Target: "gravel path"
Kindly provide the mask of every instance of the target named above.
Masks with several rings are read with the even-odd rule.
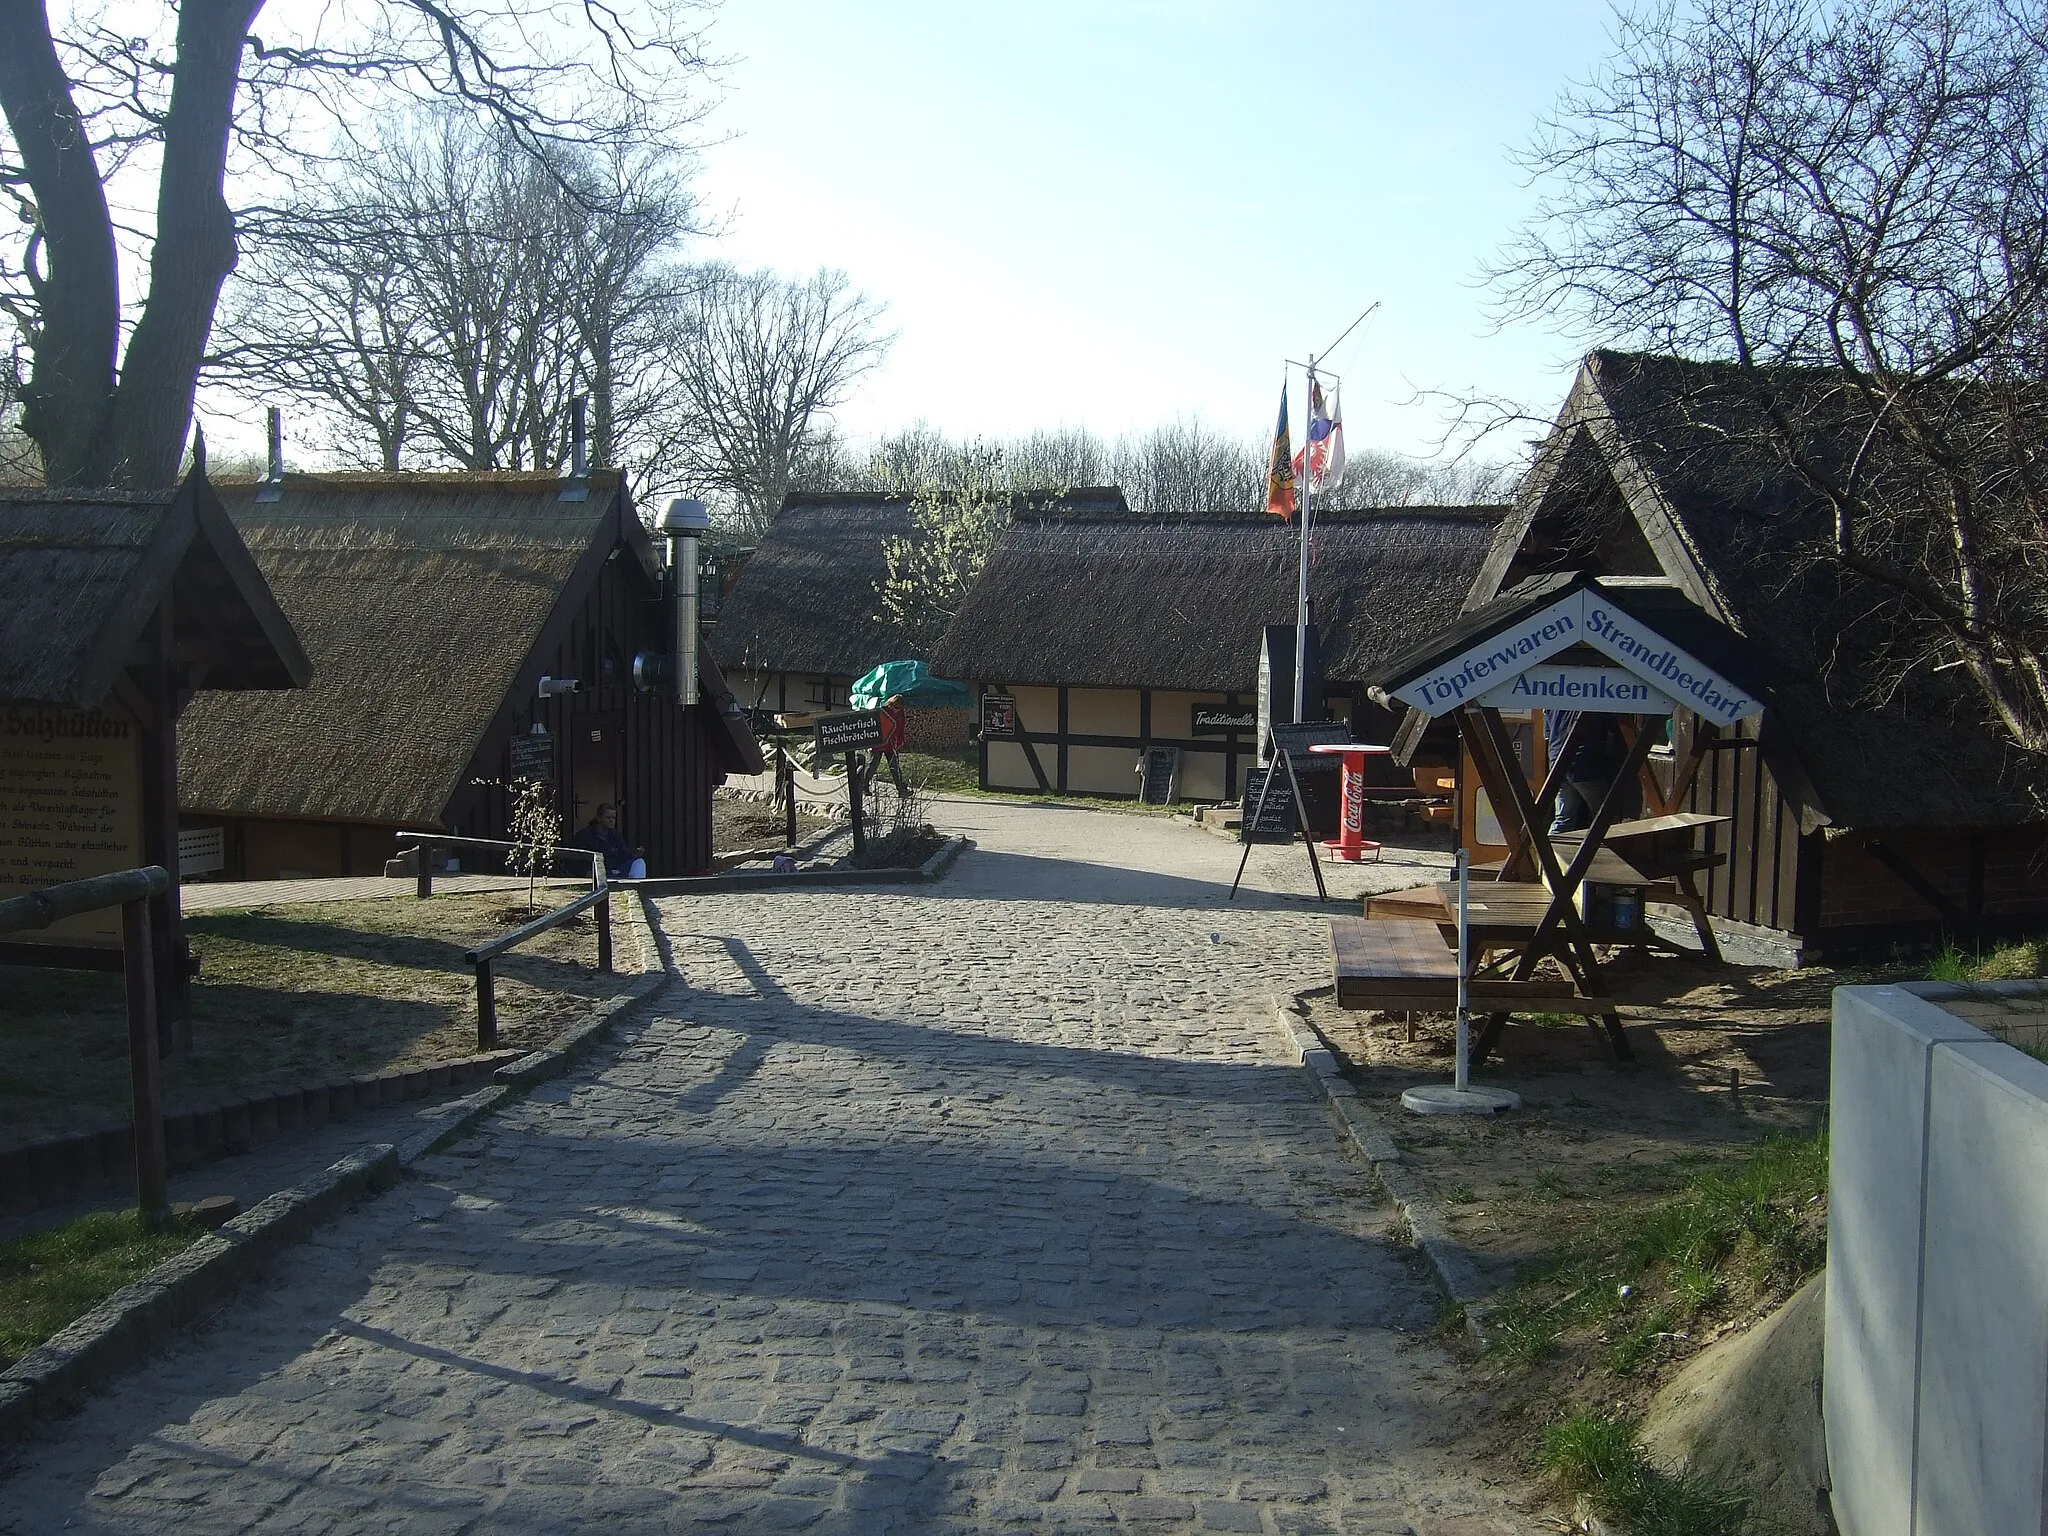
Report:
[[[1267,993],[1314,979],[1328,943],[1313,907],[1271,892],[1223,902],[1237,848],[1161,819],[950,801],[940,815],[981,843],[937,886],[675,898],[660,908],[678,980],[587,1069],[537,1092],[280,1262],[266,1283],[25,1452],[0,1491],[0,1530],[145,1532],[974,1531],[1000,1528],[1495,1533],[1535,1529],[1515,1490],[1491,1485],[1449,1453],[1452,1373],[1425,1338],[1438,1299],[1266,1018]]]

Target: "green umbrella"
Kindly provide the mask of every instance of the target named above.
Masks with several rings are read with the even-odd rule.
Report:
[[[849,691],[850,706],[859,709],[876,709],[892,698],[901,698],[909,705],[922,708],[968,708],[972,702],[972,696],[963,684],[932,678],[922,660],[903,660],[881,664],[854,682]]]

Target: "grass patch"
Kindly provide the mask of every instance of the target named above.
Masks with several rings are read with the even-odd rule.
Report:
[[[1691,1476],[1664,1472],[1651,1463],[1630,1420],[1607,1414],[1582,1412],[1551,1427],[1544,1434],[1539,1458],[1544,1471],[1568,1491],[1584,1495],[1604,1518],[1614,1521],[1630,1536],[1734,1536],[1747,1516],[1748,1500],[1740,1494]]]
[[[932,793],[979,793],[979,750],[972,745],[936,751],[905,751],[899,754],[899,763],[907,783],[919,784]]]
[[[2048,941],[2031,940],[1996,946],[1988,952],[1978,949],[1966,952],[1951,942],[1927,964],[1925,976],[1930,981],[1970,983],[2041,978],[2048,969]]]
[[[1824,1137],[1771,1138],[1737,1161],[1693,1170],[1673,1193],[1611,1221],[1536,1266],[1492,1314],[1492,1352],[1512,1364],[1526,1365],[1546,1357],[1569,1333],[1588,1332],[1606,1344],[1605,1364],[1617,1375],[1630,1375],[1697,1331],[1696,1325],[1741,1297],[1786,1295],[1824,1263],[1827,1145]]]
[[[194,1241],[201,1229],[187,1222],[154,1231],[144,1228],[137,1211],[95,1213],[56,1228],[0,1244],[0,1369],[43,1343],[119,1289],[135,1281]]]
[[[203,968],[191,990],[193,1050],[168,1057],[162,1069],[167,1113],[456,1058],[476,1051],[473,972],[461,959],[466,948],[503,932],[513,892],[296,904],[187,915],[186,930]],[[131,1097],[121,976],[24,968],[10,972],[0,1002],[0,1147],[123,1122]],[[501,960],[498,988],[501,1044],[522,1050],[542,1046],[594,998],[617,992],[621,981],[595,972],[595,924],[588,913]]]

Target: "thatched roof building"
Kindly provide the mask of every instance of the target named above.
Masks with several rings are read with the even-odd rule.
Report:
[[[244,690],[292,690],[309,681],[309,658],[201,469],[165,494],[12,490],[0,498],[0,896],[151,863],[177,872],[183,864],[172,783],[177,718],[189,699],[278,697]],[[88,914],[0,945],[8,960],[87,966],[120,964],[116,913]],[[176,887],[150,903],[155,982],[171,1025],[166,1048],[190,1042],[182,1004],[187,974]]]
[[[1959,670],[1899,669],[1877,595],[1815,555],[1829,539],[1829,508],[1774,447],[1759,390],[1802,429],[1801,451],[1824,464],[1854,451],[1862,433],[1838,406],[1841,379],[1822,373],[1745,374],[1732,366],[1615,352],[1590,354],[1467,597],[1475,607],[1533,573],[1574,569],[1660,582],[1743,635],[1771,679],[1755,750],[1726,753],[1693,793],[1698,807],[1737,815],[1709,903],[1729,922],[1792,937],[1809,951],[1888,943],[1904,931],[1943,924],[1954,930],[2048,917],[2048,884],[2037,869],[2048,765],[2019,752],[1995,729]],[[1876,443],[1876,473],[1887,473],[1883,441]]]
[[[1224,800],[1237,795],[1242,768],[1256,760],[1257,733],[1250,717],[1265,627],[1294,622],[1298,565],[1296,530],[1269,518],[1234,514],[1170,519],[1053,510],[1011,526],[931,660],[934,671],[1014,698],[1017,738],[983,743],[983,774],[989,785],[1115,795],[1133,793],[1133,762],[1149,746],[1173,747],[1181,752],[1180,798]],[[1318,518],[1312,535],[1311,594],[1322,659],[1326,706],[1382,740],[1393,719],[1363,698],[1364,677],[1415,635],[1452,619],[1505,509],[1497,507],[1406,507],[1330,513]]]
[[[308,659],[203,472],[195,473],[175,491],[156,495],[11,489],[0,502],[0,701],[53,703],[84,709],[99,707],[136,655],[151,622],[168,601],[176,643],[186,652],[191,685],[211,689],[290,689],[306,683]]]
[[[1033,685],[1228,691],[1254,688],[1262,628],[1294,619],[1298,573],[1296,532],[1278,520],[1237,515],[1180,520],[1076,515],[1029,518],[1006,531],[981,578],[931,661],[938,676]],[[1505,508],[1498,507],[1406,507],[1318,514],[1312,534],[1310,588],[1327,681],[1350,687],[1416,635],[1454,617]]]
[[[710,643],[746,703],[760,695],[769,708],[799,708],[843,699],[847,684],[882,662],[898,659],[899,644],[879,617],[887,540],[915,534],[912,495],[854,492],[819,492],[790,494],[722,604]],[[1125,500],[1116,488],[1081,488],[1057,498],[1020,494],[1015,507],[1021,516],[1054,504],[1076,511],[1124,512]]]
[[[290,697],[204,700],[189,713],[181,734],[183,800],[189,818],[265,824],[264,838],[284,851],[244,861],[253,877],[270,863],[289,870],[382,868],[394,827],[502,835],[504,791],[477,782],[505,780],[510,740],[541,722],[573,755],[556,767],[564,817],[580,826],[599,799],[626,801],[626,835],[650,846],[650,866],[674,874],[709,864],[709,789],[723,771],[758,772],[761,758],[742,720],[719,708],[730,697],[707,654],[701,658],[707,704],[686,711],[633,687],[635,652],[667,649],[658,611],[660,564],[619,474],[596,471],[586,500],[564,500],[554,476],[512,473],[285,475],[279,499],[260,501],[250,483],[224,489],[229,511],[316,662],[314,686]],[[285,838],[277,828],[318,824],[367,830],[325,840],[343,853],[320,856],[321,833]],[[571,737],[584,717],[606,717],[591,751],[576,754]],[[576,679],[578,693],[540,700],[541,676]]]

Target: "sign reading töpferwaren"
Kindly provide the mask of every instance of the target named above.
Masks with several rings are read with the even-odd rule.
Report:
[[[877,748],[883,744],[883,724],[877,711],[854,710],[824,715],[814,721],[816,748],[819,755],[834,755]]]

